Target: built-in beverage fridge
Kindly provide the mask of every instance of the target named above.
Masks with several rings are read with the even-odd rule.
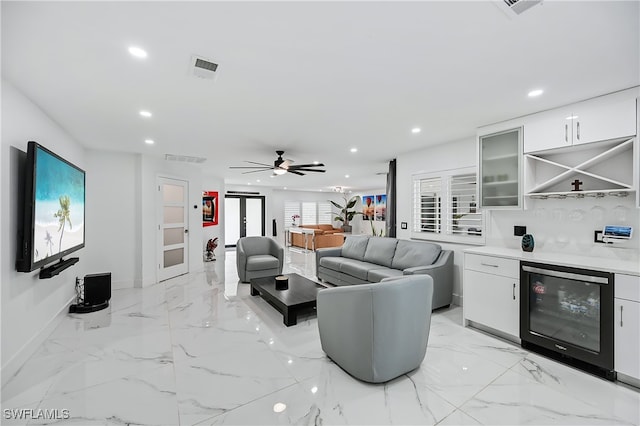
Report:
[[[613,360],[614,328],[613,319],[613,300],[614,274],[606,272],[527,262],[521,262],[520,336],[523,347],[541,353],[611,380],[615,379]]]

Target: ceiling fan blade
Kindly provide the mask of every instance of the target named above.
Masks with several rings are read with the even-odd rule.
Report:
[[[302,176],[305,175],[305,174],[298,171],[289,169],[288,171],[287,169],[288,173],[291,173]]]
[[[324,164],[320,163],[316,164],[312,163],[313,164],[305,164],[295,165],[289,166],[294,168],[311,167],[324,167]]]
[[[262,172],[272,170],[270,169],[271,168],[267,169],[254,170],[242,172],[242,174],[247,174],[251,173]]]
[[[269,166],[265,167],[261,166],[260,167],[256,166],[231,166],[230,169],[254,169],[269,170],[273,168],[274,167]]]
[[[252,164],[262,165],[263,166],[267,167],[271,167],[271,165],[263,163],[256,162],[250,161],[246,161],[245,159],[245,162]]]
[[[316,172],[325,173],[326,171],[327,170],[322,170],[308,169],[304,168],[302,169],[294,169],[294,171],[298,171],[311,172]],[[289,171],[290,172],[292,172],[291,168]]]

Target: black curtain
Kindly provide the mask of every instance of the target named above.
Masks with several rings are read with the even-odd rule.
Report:
[[[396,210],[397,212],[396,201],[396,159],[389,161],[389,170],[387,176],[386,192],[387,196],[385,234],[389,237],[396,237]]]

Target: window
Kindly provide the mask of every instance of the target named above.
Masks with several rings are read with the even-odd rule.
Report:
[[[317,224],[317,210],[315,202],[302,202],[302,218],[301,224],[306,225],[313,224]]]
[[[465,168],[418,175],[414,175],[413,180],[414,186],[412,238],[429,239],[443,241],[484,244],[484,215],[478,211],[476,201],[477,183],[477,176],[474,168]]]
[[[416,196],[415,205],[416,207],[414,217],[415,218],[414,229],[420,232],[440,234],[441,230],[441,217],[442,213],[441,204],[441,178],[436,177],[434,178],[428,178],[417,180],[415,191]]]
[[[303,225],[322,224],[332,224],[333,215],[331,205],[329,202],[311,202],[285,201],[284,216],[284,227],[291,227],[293,223],[292,216],[298,215],[301,217],[296,222]]]
[[[329,202],[318,202],[317,206],[318,212],[318,224],[332,224],[333,219],[332,206]]]

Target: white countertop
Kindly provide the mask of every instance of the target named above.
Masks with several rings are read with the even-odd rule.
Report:
[[[492,246],[484,246],[464,250],[465,253],[479,254],[521,260],[565,266],[597,270],[616,273],[640,276],[640,260],[637,256],[632,260],[582,256],[574,254],[568,254],[548,252],[541,251],[525,252],[520,249]]]

